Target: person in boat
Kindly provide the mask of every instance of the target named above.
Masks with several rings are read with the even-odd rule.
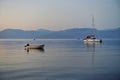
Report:
[[[88,39],[92,37],[90,36],[85,37]]]
[[[30,44],[26,44],[25,47],[30,46]]]
[[[88,39],[96,39],[94,35],[89,35],[85,38]]]
[[[30,46],[28,43],[26,46]]]

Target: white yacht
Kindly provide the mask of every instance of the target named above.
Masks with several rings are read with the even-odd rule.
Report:
[[[87,37],[82,40],[85,42],[100,42],[101,44],[102,40],[95,37],[95,35],[88,35]],[[94,22],[94,16],[92,16],[92,23],[93,29],[95,27]]]
[[[98,39],[94,36],[96,35],[89,35],[82,41],[87,42],[102,42],[102,40],[100,39]]]

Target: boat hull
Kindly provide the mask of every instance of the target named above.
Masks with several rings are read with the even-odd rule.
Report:
[[[43,49],[44,47],[44,45],[28,45],[30,46],[25,46],[25,49]]]
[[[87,42],[102,42],[102,40],[98,39],[85,39],[82,41]]]

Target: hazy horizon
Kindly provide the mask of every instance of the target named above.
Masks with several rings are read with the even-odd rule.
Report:
[[[31,31],[44,30],[55,31],[59,31],[72,29],[90,29],[103,30],[108,30],[119,29],[120,27],[107,29],[100,29],[87,27],[83,27],[79,28],[80,27],[76,27],[72,28],[69,28],[56,30],[48,29],[41,28],[37,29],[33,29],[29,30],[30,29],[24,29],[12,28],[8,28],[1,30],[0,31],[1,31],[12,29],[10,30],[14,29],[12,30],[18,30]]]
[[[55,30],[55,31],[73,28],[92,28],[91,23],[92,25],[92,16],[94,16],[95,22],[95,28],[100,30],[118,28],[120,27],[120,0],[0,0],[0,31],[6,29],[14,29],[31,30],[44,29],[51,30]]]

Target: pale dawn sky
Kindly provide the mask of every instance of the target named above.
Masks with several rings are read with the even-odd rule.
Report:
[[[95,24],[95,28],[100,29],[107,29],[116,28],[120,27],[120,0],[0,0],[0,30],[6,29],[9,28],[16,29],[33,30],[40,29],[59,30],[71,28],[92,28],[91,23],[92,25],[92,17],[94,14]]]

